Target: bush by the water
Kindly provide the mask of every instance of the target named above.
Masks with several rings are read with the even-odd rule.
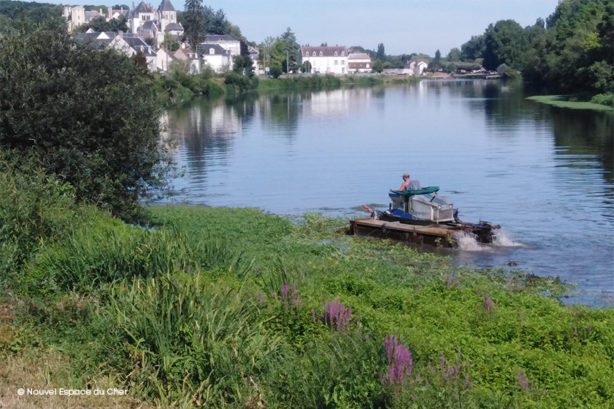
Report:
[[[72,184],[77,201],[93,203],[127,219],[136,217],[139,209],[138,200],[156,188],[164,185],[167,157],[159,141],[158,111],[151,88],[150,75],[131,59],[112,50],[96,51],[77,43],[64,30],[43,28],[28,32],[14,33],[0,38],[0,140],[0,148],[14,154],[15,163],[28,168],[31,159],[49,174],[54,174],[59,180]]]
[[[590,102],[593,103],[597,104],[610,106],[614,107],[614,93],[611,93],[607,94],[598,94],[592,97],[592,98]]]

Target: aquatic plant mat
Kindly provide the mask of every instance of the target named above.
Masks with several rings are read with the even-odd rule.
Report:
[[[561,95],[542,95],[538,96],[531,96],[526,99],[560,108],[561,108],[592,110],[603,111],[614,111],[614,107],[602,104],[598,104],[590,101],[580,101],[573,97]]]
[[[327,219],[317,214],[307,214],[297,222],[251,209],[220,209],[201,207],[149,207],[147,227],[129,226],[95,209],[71,208],[71,216],[56,224],[46,219],[44,239],[27,242],[28,258],[2,265],[0,308],[0,407],[78,407],[337,408],[517,408],[610,407],[614,399],[614,310],[562,305],[557,298],[567,290],[557,279],[540,279],[524,272],[478,271],[453,267],[447,258],[417,251],[401,244],[344,235],[348,220]],[[127,394],[82,397],[18,395],[18,389],[126,390]],[[6,239],[0,252],[12,255],[20,243]]]

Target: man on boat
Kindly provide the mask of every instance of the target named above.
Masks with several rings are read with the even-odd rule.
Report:
[[[403,182],[398,191],[411,190],[419,190],[421,189],[420,182],[416,180],[411,181],[410,176],[408,173],[404,173],[402,177],[403,178]],[[391,191],[393,191],[392,188]]]
[[[399,189],[398,189],[399,191],[408,190],[410,189],[410,176],[408,173],[404,173],[402,177],[403,178],[403,182]]]

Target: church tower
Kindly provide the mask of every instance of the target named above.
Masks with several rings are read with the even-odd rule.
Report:
[[[162,1],[158,9],[158,19],[160,23],[160,31],[165,33],[166,25],[173,23],[177,23],[176,12],[170,0],[162,0]]]

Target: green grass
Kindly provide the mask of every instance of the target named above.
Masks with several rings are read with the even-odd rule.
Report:
[[[566,287],[554,279],[539,279],[522,272],[482,271],[453,267],[447,258],[422,253],[401,244],[346,236],[347,221],[309,213],[297,222],[253,209],[230,209],[189,206],[164,206],[147,208],[148,228],[129,226],[96,209],[70,206],[69,196],[44,193],[42,197],[52,209],[72,208],[73,217],[65,218],[59,210],[45,217],[33,210],[22,221],[0,231],[17,244],[8,254],[28,252],[5,262],[4,290],[0,302],[11,306],[11,319],[0,322],[8,336],[0,337],[0,354],[13,360],[24,352],[55,351],[56,373],[70,373],[70,385],[81,386],[103,376],[130,390],[130,396],[161,407],[374,408],[488,407],[537,408],[584,407],[609,408],[614,400],[614,310],[562,306],[558,300],[541,293],[561,294]],[[383,339],[394,334],[411,355],[412,368],[401,382],[386,382],[393,359],[387,355]],[[47,190],[35,186],[7,194],[0,215],[9,221],[21,209],[36,209],[38,194]],[[344,304],[345,326],[335,325],[326,306],[333,302]],[[49,375],[48,385],[57,385],[67,380]],[[0,178],[1,187],[10,186],[14,179]],[[19,374],[9,367],[8,377],[17,378]]]
[[[602,111],[614,111],[614,107],[598,104],[592,102],[572,100],[569,96],[557,95],[541,95],[539,96],[533,96],[526,98],[528,99],[537,102],[554,106],[556,107],[574,109],[584,109]]]

